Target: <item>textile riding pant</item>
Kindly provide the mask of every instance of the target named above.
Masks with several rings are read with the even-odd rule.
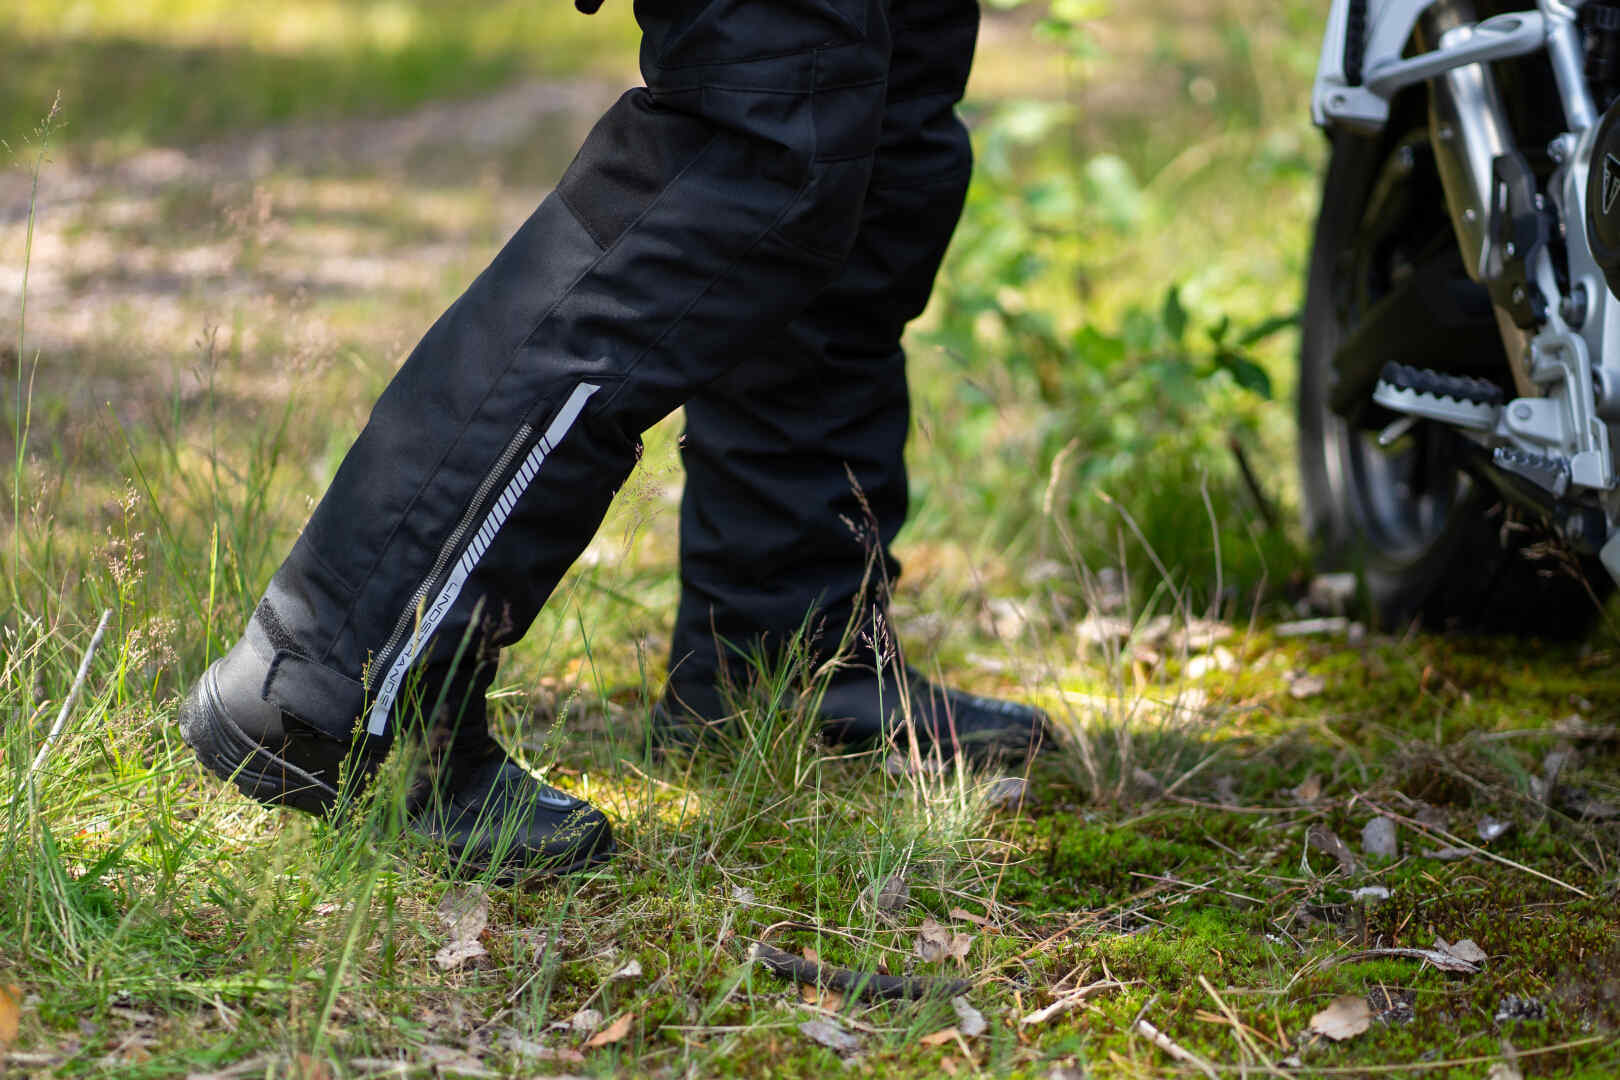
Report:
[[[421,341],[384,393],[254,615],[275,651],[263,695],[294,718],[342,739],[359,723],[371,737],[389,740],[405,689],[460,664],[468,640],[482,659],[519,638],[594,531],[637,459],[640,433],[680,405],[689,405],[677,659],[713,662],[715,637],[783,634],[817,604],[829,623],[851,611],[866,553],[840,517],[859,519],[846,463],[872,506],[884,550],[904,516],[907,489],[900,455],[908,418],[900,330],[921,309],[960,207],[969,165],[965,135],[953,114],[971,57],[978,11],[965,0],[640,0],[644,86],[625,94],[600,120],[556,189]]]

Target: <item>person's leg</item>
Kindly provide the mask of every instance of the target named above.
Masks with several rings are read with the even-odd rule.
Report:
[[[902,331],[923,309],[962,207],[973,159],[967,133],[956,114],[972,61],[979,17],[976,0],[891,0],[893,48],[883,128],[858,236],[841,275],[784,331],[757,346],[751,358],[688,400],[682,456],[687,474],[681,509],[681,599],[670,650],[670,694],[697,715],[712,718],[725,710],[715,684],[747,674],[749,656],[780,658],[783,645],[802,629],[808,633],[808,663],[831,656],[854,621],[854,667],[871,669],[873,649],[860,639],[872,633],[872,613],[887,610],[884,586],[900,573],[890,547],[906,516],[908,495],[903,449],[910,419]],[[1025,710],[1017,734],[1026,735],[1034,714]]]
[[[201,680],[182,707],[182,729],[206,764],[259,798],[321,811],[336,802],[339,761],[357,751],[363,773],[385,750],[408,704],[466,709],[462,759],[484,762],[492,750],[482,725],[482,695],[497,649],[518,639],[591,535],[636,459],[641,432],[734,364],[756,362],[751,341],[790,320],[836,274],[855,236],[881,120],[890,41],[882,0],[645,0],[637,5],[646,88],[627,93],[598,124],[558,187],[417,347],[384,394],[230,656]],[[551,832],[578,831],[586,809],[560,801],[528,843],[540,854]],[[598,814],[571,850],[611,841]],[[453,784],[488,787],[479,769],[461,769]]]

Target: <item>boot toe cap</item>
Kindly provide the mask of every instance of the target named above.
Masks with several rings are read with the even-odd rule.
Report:
[[[459,875],[476,875],[492,868],[503,882],[531,874],[553,875],[576,872],[601,863],[616,850],[611,825],[603,812],[538,780],[514,762],[505,761],[493,775],[470,778],[439,803],[419,808],[414,816],[415,829],[446,851]]]

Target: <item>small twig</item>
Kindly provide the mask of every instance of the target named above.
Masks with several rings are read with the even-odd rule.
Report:
[[[1390,1064],[1375,1064],[1336,1067],[1314,1066],[1311,1071],[1319,1074],[1336,1075],[1361,1075],[1415,1071],[1426,1071],[1495,1062],[1501,1059],[1500,1054],[1492,1054],[1453,1059],[1442,1059]],[[1566,1051],[1609,1040],[1610,1035],[1596,1035],[1541,1047],[1516,1051],[1516,1057],[1521,1058]]]
[[[1319,969],[1325,969],[1362,960],[1385,957],[1409,958],[1421,960],[1440,970],[1448,970],[1466,974],[1478,973],[1478,964],[1456,957],[1448,957],[1436,949],[1386,947],[1366,949],[1328,958],[1320,962]]]
[[[1236,434],[1231,434],[1228,440],[1228,445],[1239,468],[1240,474],[1258,512],[1271,532],[1278,532],[1280,517],[1260,482],[1259,478],[1251,464],[1243,444]]]
[[[773,974],[783,979],[820,988],[829,988],[844,994],[868,1000],[905,998],[910,999],[949,998],[965,994],[972,986],[967,980],[891,975],[838,968],[801,958],[766,944],[755,943],[752,954]]]
[[[1125,988],[1132,985],[1137,985],[1137,981],[1125,983],[1105,978],[1063,994],[1046,1006],[1019,1019],[1020,1027],[1043,1023],[1055,1016],[1071,1010],[1078,1005],[1084,1004],[1092,997],[1102,993]]]
[[[1163,790],[1161,796],[1168,796],[1172,795],[1189,780],[1199,773],[1207,766],[1222,757],[1223,749],[1217,748],[1185,772],[1177,779]]]
[[[101,642],[112,613],[112,609],[105,609],[102,614],[77,671],[74,681],[44,742],[29,768],[26,779],[30,784],[34,777],[47,759],[65,727],[70,714],[77,702],[87,678],[93,658]]]
[[[1198,979],[1201,986],[1215,1003],[1225,1021],[1229,1024],[1240,1047],[1249,1051],[1259,1058],[1266,1071],[1285,1078],[1288,1074],[1279,1069],[1269,1056],[1260,1047],[1250,1033],[1252,1029],[1247,1029],[1235,1012],[1218,993],[1205,976],[1200,975]]]
[[[1138,1017],[1132,1028],[1141,1034],[1163,1050],[1173,1059],[1196,1067],[1212,1080],[1219,1080],[1219,1075],[1214,1066],[1203,1058],[1182,1047],[1166,1034],[1154,1026],[1144,1017]]]
[[[1592,895],[1576,886],[1503,856],[1473,844],[1440,828],[1427,825],[1381,806],[1371,800],[1366,800],[1366,804],[1382,814],[1415,829],[1427,837],[1444,839],[1455,846],[1463,847],[1498,863],[1521,871],[1575,893],[1583,898],[1592,899]]]
[[[910,950],[881,944],[836,927],[795,920],[782,920],[768,926],[758,934],[757,940],[762,943],[769,941],[778,931],[791,930],[842,937],[857,945],[874,947],[892,953],[910,956]],[[879,930],[874,932],[882,933],[901,934],[909,932],[902,929],[888,931]]]
[[[1258,898],[1228,890],[1211,887],[1209,883],[1201,884],[1194,883],[1168,876],[1155,875],[1132,871],[1129,876],[1160,882],[1192,889],[1198,891],[1215,893],[1257,904],[1263,904],[1267,902]]]

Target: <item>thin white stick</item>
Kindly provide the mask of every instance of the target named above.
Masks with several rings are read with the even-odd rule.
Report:
[[[1366,805],[1372,806],[1381,813],[1416,830],[1427,837],[1432,838],[1436,835],[1450,844],[1464,848],[1495,862],[1521,871],[1575,893],[1584,898],[1592,899],[1593,895],[1578,887],[1523,864],[1471,843],[1439,827],[1426,825],[1416,820],[1383,808],[1368,799]]]
[[[67,720],[81,693],[94,656],[101,642],[112,613],[112,609],[105,609],[83,657],[68,695],[64,701],[51,729],[28,771],[27,778],[30,782],[48,757],[66,725]]]
[[[1173,1059],[1196,1067],[1212,1080],[1219,1080],[1219,1074],[1209,1062],[1196,1054],[1182,1047],[1144,1018],[1139,1018],[1134,1025],[1135,1029],[1168,1054]]]

